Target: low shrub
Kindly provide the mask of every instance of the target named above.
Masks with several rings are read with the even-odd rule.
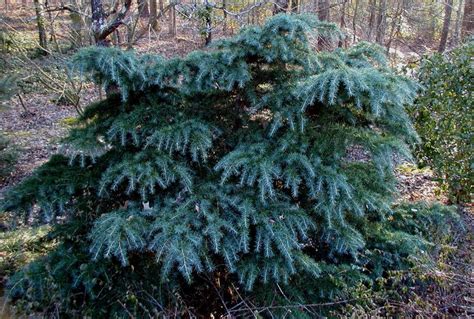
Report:
[[[10,140],[4,133],[0,132],[0,181],[7,177],[12,170],[16,161],[17,157],[16,148],[12,144]],[[15,94],[17,89],[16,82],[15,78],[11,76],[4,76],[0,78],[0,113],[5,107],[4,102],[9,99]]]
[[[33,261],[38,257],[45,254],[51,246],[51,241],[46,239],[49,230],[49,226],[39,226],[41,227],[25,228],[27,227],[14,230],[2,229],[0,231],[0,278],[4,278],[10,276],[28,263]],[[1,224],[2,228],[6,227],[5,224]]]
[[[468,202],[472,200],[473,192],[474,175],[473,171],[474,165],[473,129],[474,123],[474,68],[473,64],[474,54],[474,40],[445,55],[437,53],[423,60],[418,73],[419,80],[424,89],[417,99],[415,104],[409,109],[417,131],[421,138],[421,142],[415,152],[421,164],[431,166],[442,182],[448,189],[453,201],[463,201]]]
[[[17,155],[16,147],[12,145],[11,140],[3,134],[0,133],[0,181],[8,177],[15,165],[17,160]]]

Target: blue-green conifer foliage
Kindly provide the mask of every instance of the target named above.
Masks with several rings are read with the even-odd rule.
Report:
[[[151,308],[158,311],[183,305],[178,296],[202,296],[203,282],[217,282],[209,291],[224,286],[241,290],[241,296],[253,293],[269,294],[276,285],[288,288],[286,297],[272,301],[285,303],[334,297],[347,286],[369,278],[386,267],[397,267],[400,257],[422,252],[427,244],[416,232],[406,233],[390,222],[394,213],[391,208],[395,187],[392,158],[395,152],[409,157],[408,145],[418,139],[403,108],[415,98],[417,85],[389,69],[382,48],[364,43],[347,49],[339,48],[329,52],[315,52],[308,41],[318,36],[337,38],[342,36],[334,25],[303,15],[276,15],[262,26],[246,28],[233,38],[217,42],[209,50],[193,52],[185,57],[168,59],[155,55],[141,55],[116,48],[93,47],[81,50],[72,60],[72,67],[107,87],[109,94],[105,100],[89,105],[63,142],[62,153],[54,156],[21,184],[10,191],[3,204],[3,208],[25,218],[56,224],[50,236],[58,247],[47,256],[31,264],[10,281],[10,292],[13,298],[36,300],[37,304],[58,307],[96,315],[139,313]],[[354,149],[365,154],[363,161],[354,156]],[[224,294],[231,303],[237,297]],[[212,307],[203,296],[200,302]]]

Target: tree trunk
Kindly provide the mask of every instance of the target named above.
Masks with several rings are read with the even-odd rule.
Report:
[[[160,14],[162,14],[164,10],[164,0],[159,0],[159,6]]]
[[[149,17],[149,8],[147,0],[137,0],[140,17]]]
[[[346,22],[345,18],[346,12],[346,6],[347,0],[344,0],[344,1],[342,4],[340,22],[340,27],[343,32],[346,26]],[[342,47],[347,45],[347,36],[345,36],[344,39],[341,39],[338,44],[338,47]]]
[[[463,0],[459,0],[458,9],[457,7],[456,14],[456,20],[455,24],[454,33],[452,41],[453,42],[453,46],[457,46],[459,43],[461,39],[461,30],[462,18]]]
[[[123,22],[129,11],[131,7],[132,0],[125,0],[122,5],[122,8],[116,13],[114,17],[111,21],[107,23],[106,16],[105,12],[103,7],[102,0],[91,0],[91,5],[92,17],[91,28],[94,38],[96,45],[101,46],[110,46],[110,41],[106,38],[115,31]]]
[[[206,12],[205,19],[205,44],[206,46],[210,44],[212,41],[212,9],[209,5],[209,0],[205,0],[205,8]]]
[[[277,0],[274,2],[273,11],[273,15],[275,15],[279,13],[283,13],[287,11],[288,9],[289,1],[291,0]]]
[[[329,21],[330,17],[330,1],[328,0],[319,0],[317,9],[318,15],[317,15],[319,20],[322,21]]]
[[[83,32],[86,28],[85,27],[84,22],[81,16],[78,12],[74,11],[69,11],[69,17],[71,21],[70,28],[71,32],[71,36],[72,46],[75,48],[79,48],[83,46],[84,42],[83,36]],[[74,0],[71,3],[76,11],[81,11],[80,1]]]
[[[387,5],[387,1],[385,0],[380,0],[378,10],[377,23],[376,38],[376,42],[381,45],[384,45],[385,34],[386,30],[386,21]]]
[[[48,11],[49,5],[48,0],[45,0],[44,6],[48,14],[50,38],[50,42],[51,42],[54,44],[55,48],[58,52],[61,52],[59,44],[56,36],[54,24],[55,20],[52,15],[52,11]]]
[[[96,45],[103,46],[110,46],[106,39],[107,35],[103,35],[101,30],[103,30],[105,26],[106,22],[106,16],[102,4],[102,0],[91,0],[92,21],[91,25],[91,29],[93,33]]]
[[[118,29],[114,31],[112,35],[112,42],[116,47],[120,47],[121,43],[122,43],[120,30]]]
[[[433,43],[435,39],[436,29],[436,25],[437,19],[433,18],[438,15],[437,12],[437,0],[432,0],[429,5],[428,14],[430,18],[429,24],[428,26],[428,30],[424,29],[426,28],[421,28],[421,35],[425,40],[425,41],[429,43]]]
[[[372,41],[372,39],[375,23],[375,18],[376,4],[376,0],[369,0],[368,7],[369,5],[369,19],[368,24],[367,39],[368,41]]]
[[[465,0],[464,8],[464,12],[462,26],[461,37],[463,41],[469,37],[474,35],[474,0]]]
[[[175,6],[171,4],[170,3],[171,8],[170,6],[169,23],[169,34],[173,37],[175,37],[177,32],[176,27],[176,13]]]
[[[392,17],[392,21],[388,40],[386,44],[387,53],[388,52],[390,52],[390,49],[395,36],[400,32],[401,25],[402,21],[401,22],[404,4],[404,0],[398,0],[397,7],[395,13],[396,14]]]
[[[297,13],[298,11],[298,0],[288,0],[287,3],[288,3],[287,10],[288,13]],[[252,13],[255,14],[255,13],[256,12]],[[255,2],[254,3],[255,5]]]
[[[45,27],[45,20],[43,14],[44,9],[42,3],[38,0],[34,0],[34,4],[37,22],[38,31],[39,39],[39,45],[42,49],[46,51],[48,48],[47,35]]]
[[[319,0],[318,2],[317,13],[318,19],[321,21],[329,21],[330,17],[330,5],[329,0]],[[326,41],[323,37],[319,36],[318,39],[318,49],[323,49]]]
[[[223,12],[223,32],[225,33],[227,30],[227,0],[223,0],[222,4]]]
[[[157,30],[157,25],[158,27],[157,20],[157,0],[150,0],[150,10],[149,21],[149,25],[153,30]]]
[[[356,36],[357,27],[356,29],[357,24],[357,20],[359,5],[359,0],[355,0],[355,5],[353,17],[352,21],[353,37],[353,43],[357,42],[356,41]]]
[[[446,0],[445,5],[445,12],[443,26],[440,42],[438,49],[438,52],[444,52],[446,47],[447,40],[449,32],[449,29],[451,21],[451,17],[453,0]]]

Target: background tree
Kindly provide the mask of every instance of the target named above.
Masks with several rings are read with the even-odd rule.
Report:
[[[317,3],[317,18],[321,21],[329,21],[330,17],[330,1],[328,0],[319,0]],[[321,37],[319,37],[318,42],[318,48],[323,49],[327,44],[325,39]]]
[[[176,14],[176,4],[172,2],[171,4],[170,2],[169,15],[168,30],[170,35],[173,37],[175,37],[177,33]]]
[[[464,12],[462,26],[462,39],[466,39],[474,34],[474,1],[472,0],[465,0],[464,7]]]
[[[456,46],[460,43],[461,39],[461,29],[463,14],[463,7],[464,3],[463,0],[460,0],[456,11],[456,18],[453,36],[452,39],[453,45]]]
[[[132,1],[130,0],[125,0],[119,10],[119,2],[117,1],[117,5],[113,7],[111,12],[107,13],[105,12],[102,0],[91,0],[91,15],[92,13],[91,29],[93,33],[94,39],[96,44],[100,46],[108,46],[111,41],[106,38],[111,34],[122,24],[129,11],[131,7]],[[108,20],[107,18],[111,16]]]
[[[145,18],[149,16],[149,8],[148,1],[146,0],[138,0],[138,10],[140,14],[141,17],[145,17]]]
[[[378,10],[376,22],[376,42],[381,45],[383,46],[384,44],[386,28],[387,20],[387,1],[385,0],[379,0]]]
[[[48,43],[46,29],[45,24],[45,20],[43,12],[44,12],[44,8],[42,3],[41,0],[33,0],[34,5],[36,14],[36,18],[38,31],[39,43],[40,48],[46,52],[47,52],[48,48]]]
[[[266,17],[281,12],[291,13],[298,12],[313,13],[321,19],[344,25],[343,29],[347,34],[346,40],[356,42],[362,40],[374,41],[384,46],[393,54],[402,55],[409,52],[423,53],[428,50],[439,49],[443,32],[444,12],[447,7],[446,3],[434,0],[407,0],[387,1],[383,0],[331,1],[289,1],[277,2],[264,0],[256,2],[252,0],[238,1],[220,0],[216,2],[194,2],[190,0],[174,1],[167,4],[160,0],[156,3],[144,1],[134,3],[124,0],[115,1],[103,0],[82,4],[82,0],[54,6],[51,2],[41,13],[47,12],[58,28],[70,29],[75,36],[81,35],[85,38],[71,38],[72,43],[102,42],[111,34],[115,34],[116,39],[120,38],[120,44],[125,39],[128,45],[138,42],[147,35],[150,41],[160,36],[156,29],[158,20],[167,20],[162,23],[167,24],[170,35],[174,38],[178,32],[184,32],[195,37],[203,34],[203,23],[199,17],[203,7],[207,7],[212,13],[210,32],[221,37],[221,31],[235,30],[250,24],[260,24]],[[451,7],[455,7],[456,23],[449,24],[446,44],[448,48],[455,46],[468,31],[472,1],[452,0]],[[56,16],[56,12],[69,12],[74,21],[72,25],[65,20],[62,15]],[[121,37],[118,30],[120,25],[126,25],[128,29],[127,36]],[[352,20],[351,31],[346,27],[348,18]],[[99,29],[104,30],[104,34],[97,33]],[[153,10],[152,6],[158,6],[158,10]],[[149,18],[142,15],[152,13]],[[91,36],[92,41],[84,37]],[[156,16],[152,11],[159,12]],[[143,16],[137,18],[137,14]],[[130,33],[135,35],[130,37]]]
[[[158,16],[158,11],[157,13],[158,8],[157,4],[157,0],[150,0],[150,8],[149,23],[150,27],[154,30],[156,30],[158,26],[158,20],[157,22]],[[160,11],[160,15],[162,13],[161,9]]]
[[[451,16],[452,12],[453,0],[446,0],[445,7],[445,11],[444,18],[443,27],[441,35],[440,43],[438,48],[438,52],[444,52],[446,46],[449,30],[451,22]]]
[[[372,41],[373,33],[374,35],[374,30],[376,30],[376,4],[376,0],[369,0],[368,7],[369,14],[368,21],[367,39],[368,41]]]

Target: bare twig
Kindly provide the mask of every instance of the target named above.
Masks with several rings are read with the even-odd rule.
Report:
[[[17,98],[18,96],[21,105],[25,112],[26,113],[30,113],[28,109],[26,107],[24,103],[23,98],[22,98],[20,93],[17,93]]]

